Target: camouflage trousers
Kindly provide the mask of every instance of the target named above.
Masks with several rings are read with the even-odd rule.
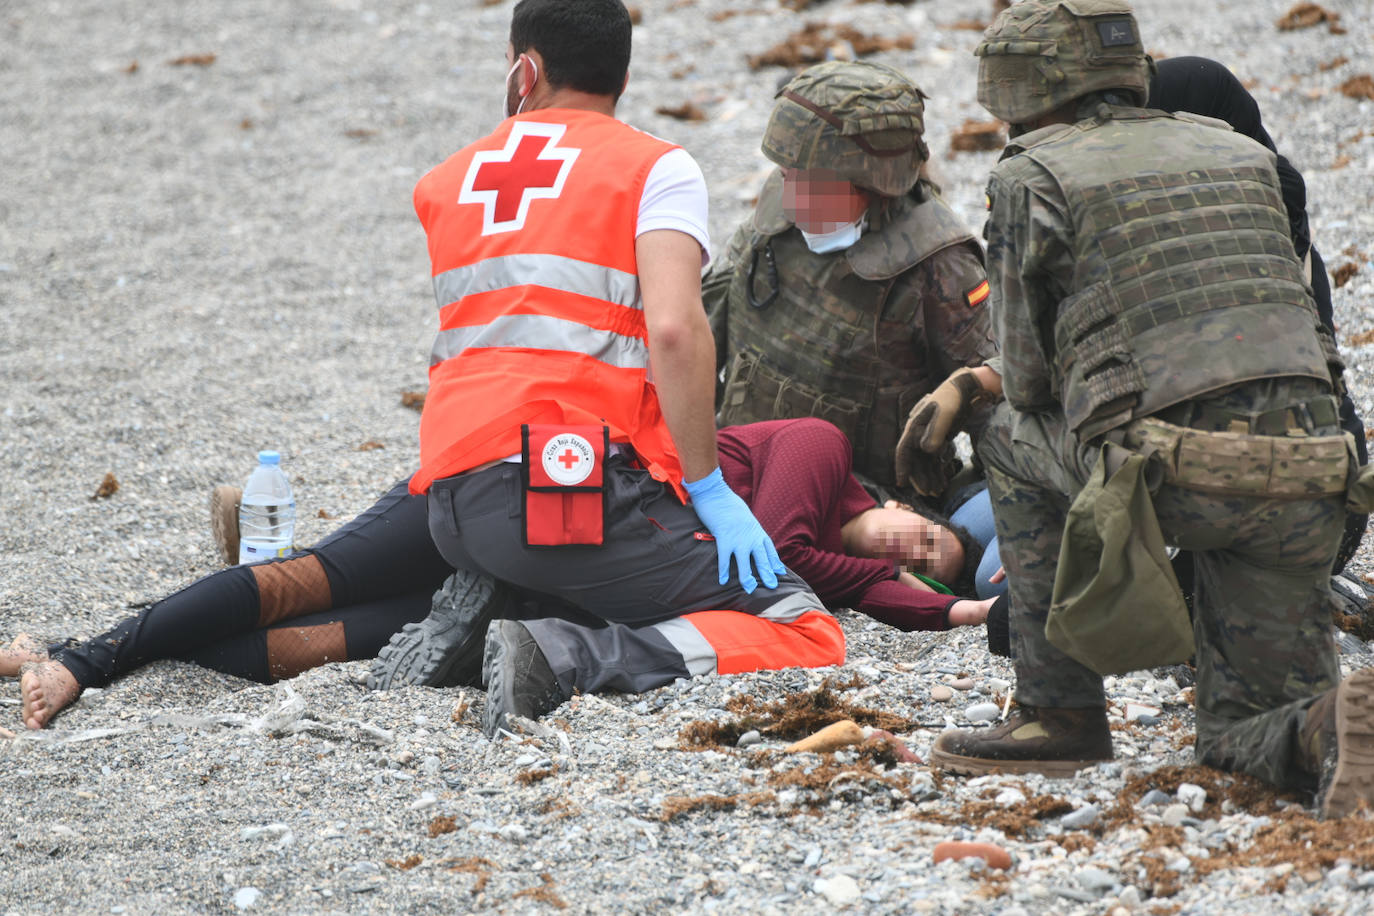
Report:
[[[1163,483],[1153,500],[1165,543],[1193,552],[1196,575],[1195,611],[1197,737],[1195,759],[1222,769],[1244,771],[1280,787],[1309,788],[1315,786],[1315,762],[1300,748],[1298,737],[1308,707],[1318,694],[1335,686],[1340,674],[1331,629],[1330,570],[1346,516],[1341,497],[1274,499],[1263,495],[1217,496]],[[1003,404],[997,410],[978,448],[986,467],[1002,560],[1008,575],[1013,656],[1017,675],[1016,700],[1027,705],[1063,707],[1103,706],[1105,700],[1101,676],[1054,648],[1044,634],[1067,509],[1097,463],[1098,449],[1081,445],[1068,431],[1061,413],[1022,414]]]

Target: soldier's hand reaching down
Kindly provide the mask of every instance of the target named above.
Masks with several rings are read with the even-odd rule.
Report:
[[[997,375],[985,367],[979,369],[963,368],[958,370],[918,402],[912,409],[896,449],[896,481],[899,486],[910,485],[923,495],[938,496],[947,480],[939,461],[940,473],[933,473],[932,462],[945,451],[953,434],[960,430],[975,405],[993,396],[979,375],[986,374],[996,379]]]

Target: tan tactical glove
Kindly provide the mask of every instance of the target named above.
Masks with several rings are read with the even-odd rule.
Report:
[[[975,404],[987,399],[988,395],[971,368],[962,368],[954,373],[912,408],[902,435],[896,447],[896,481],[899,486],[910,485],[923,495],[938,496],[947,482],[939,457],[946,447],[952,434],[960,429]],[[932,473],[937,467],[942,471],[938,474]]]

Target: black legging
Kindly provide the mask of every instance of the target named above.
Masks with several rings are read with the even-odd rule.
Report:
[[[363,513],[305,551],[269,563],[286,563],[313,555],[327,580],[327,588],[314,587],[316,609],[301,613],[279,600],[279,621],[263,625],[258,577],[251,566],[231,567],[202,578],[93,639],[52,648],[51,655],[71,672],[82,687],[102,686],[150,661],[167,658],[191,661],[227,673],[267,683],[323,660],[307,657],[297,665],[273,658],[310,644],[311,635],[318,646],[327,635],[336,641],[342,636],[348,660],[374,657],[395,631],[408,622],[421,620],[429,612],[433,593],[453,571],[434,548],[427,526],[427,497],[410,495],[403,480]],[[269,633],[290,630],[298,633],[279,633],[270,652]]]

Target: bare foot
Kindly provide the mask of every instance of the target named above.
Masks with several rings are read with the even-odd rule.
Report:
[[[21,676],[22,716],[26,728],[37,730],[45,727],[57,713],[75,701],[81,693],[81,689],[73,675],[60,663],[51,660],[25,666]]]
[[[17,635],[8,648],[0,648],[0,677],[15,677],[19,675],[21,666],[27,663],[44,661],[48,658],[46,647],[28,634],[21,633]]]

